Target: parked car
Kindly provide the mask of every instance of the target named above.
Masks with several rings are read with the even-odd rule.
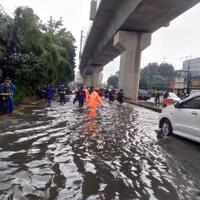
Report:
[[[150,99],[150,95],[147,90],[141,89],[139,89],[138,94],[138,99],[141,100],[145,100],[145,101],[149,99]]]
[[[159,118],[159,129],[160,127],[162,133],[167,136],[173,133],[180,136],[199,142],[200,142],[200,93],[197,93],[182,100],[174,105],[166,106],[168,107],[163,108]]]

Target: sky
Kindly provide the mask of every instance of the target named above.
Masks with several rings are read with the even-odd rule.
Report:
[[[142,52],[141,65],[142,68],[146,66],[149,62],[156,62],[160,63],[165,62],[172,64],[176,69],[181,69],[183,61],[190,57],[193,58],[200,57],[200,26],[199,22],[200,16],[200,2],[199,4],[187,11],[177,18],[170,23],[169,27],[160,29],[152,34],[152,40],[151,45]],[[13,11],[20,6],[27,6],[32,7],[34,11],[40,18],[45,23],[49,18],[51,16],[56,19],[63,18],[64,25],[68,31],[71,31],[76,40],[77,52],[76,63],[79,64],[79,60],[78,58],[80,42],[80,34],[82,29],[84,38],[88,34],[88,30],[91,23],[89,20],[90,0],[21,0],[0,0],[0,3],[8,14],[13,15]],[[119,57],[104,67],[103,74],[103,81],[106,81],[109,76],[119,70],[119,62],[120,58]]]

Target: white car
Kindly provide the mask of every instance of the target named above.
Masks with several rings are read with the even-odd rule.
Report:
[[[174,105],[166,106],[168,107],[163,108],[159,118],[159,127],[164,135],[169,135],[173,133],[180,136],[193,140],[197,142],[200,142],[200,93],[198,93],[191,96],[190,96],[183,100],[178,102]]]

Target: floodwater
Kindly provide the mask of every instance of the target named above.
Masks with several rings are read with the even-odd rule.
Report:
[[[111,200],[194,200],[200,199],[200,145],[196,143],[175,136],[164,138],[156,131],[158,128],[158,113],[135,106],[127,104],[119,105],[116,103],[106,103],[104,108],[99,109],[98,116],[93,120],[88,117],[88,109],[79,110],[78,105],[74,106],[71,101],[62,106],[56,102],[50,107],[44,105],[44,102],[37,105],[29,106],[16,112],[13,116],[0,119],[0,200],[42,200],[46,199],[51,200],[82,200],[86,199],[91,200],[95,199],[100,200],[106,199]]]

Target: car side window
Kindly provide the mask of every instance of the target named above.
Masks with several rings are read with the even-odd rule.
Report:
[[[194,109],[200,109],[200,97],[195,97],[197,98],[194,98],[190,100],[188,100],[188,101],[183,103],[181,107],[183,108]]]

